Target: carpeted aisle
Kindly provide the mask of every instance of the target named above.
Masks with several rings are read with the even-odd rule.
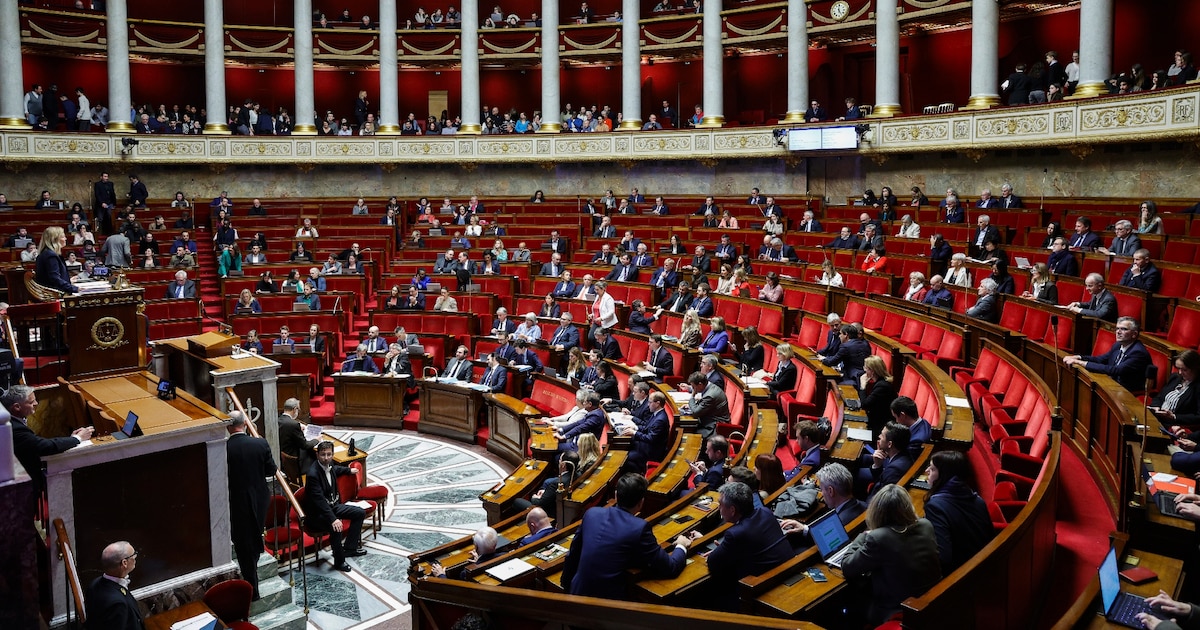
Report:
[[[1092,579],[1109,548],[1109,535],[1115,528],[1115,522],[1108,510],[1103,496],[1090,475],[1087,466],[1071,448],[1063,448],[1060,463],[1059,507],[1056,528],[1057,540],[1052,590],[1045,599],[1046,603],[1038,627],[1049,628],[1065,613]]]

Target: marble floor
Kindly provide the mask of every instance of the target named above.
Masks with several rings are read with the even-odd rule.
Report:
[[[367,472],[371,484],[385,484],[391,489],[381,531],[376,539],[364,531],[364,546],[369,554],[348,560],[354,570],[349,574],[333,570],[330,552],[324,551],[318,560],[309,559],[306,573],[308,589],[309,628],[323,630],[355,630],[369,628],[406,630],[411,627],[407,580],[409,555],[475,532],[487,519],[478,496],[508,475],[505,464],[479,447],[416,434],[410,431],[366,430],[343,430],[327,428],[326,432],[346,442],[353,437],[358,448],[368,451]],[[295,601],[303,606],[304,596],[300,575],[296,574]]]

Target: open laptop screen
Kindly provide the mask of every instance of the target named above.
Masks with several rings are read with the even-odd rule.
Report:
[[[848,533],[835,512],[831,511],[809,525],[810,535],[817,546],[823,559],[828,558],[850,542]]]
[[[1120,580],[1116,552],[1115,548],[1111,547],[1098,571],[1103,608],[1107,615],[1120,592]]]

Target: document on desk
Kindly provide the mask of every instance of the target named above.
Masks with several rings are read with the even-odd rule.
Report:
[[[511,579],[522,574],[535,569],[533,565],[519,558],[516,558],[489,568],[484,572],[488,575],[503,582]]]
[[[947,396],[945,399],[947,406],[954,407],[966,408],[970,408],[970,404],[968,399],[961,397],[957,397]]]
[[[871,429],[852,428],[847,426],[847,436],[849,439],[866,442],[870,442],[873,441],[873,435]]]
[[[672,391],[668,393],[671,399],[678,405],[682,405],[690,402],[691,394],[687,392]]]
[[[305,428],[304,435],[305,441],[317,439],[322,435],[323,431],[322,426],[315,423],[308,423]]]
[[[204,630],[208,628],[215,628],[217,619],[213,614],[206,612],[194,617],[177,622],[171,625],[171,630]]]

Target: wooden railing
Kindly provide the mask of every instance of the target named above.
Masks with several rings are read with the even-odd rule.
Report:
[[[84,626],[86,622],[85,605],[82,586],[75,560],[74,554],[64,522],[61,518],[54,518],[53,523],[56,535],[56,543],[66,575],[66,587],[74,604],[74,610],[78,618],[80,626]],[[71,608],[67,607],[66,625],[71,627]]]

